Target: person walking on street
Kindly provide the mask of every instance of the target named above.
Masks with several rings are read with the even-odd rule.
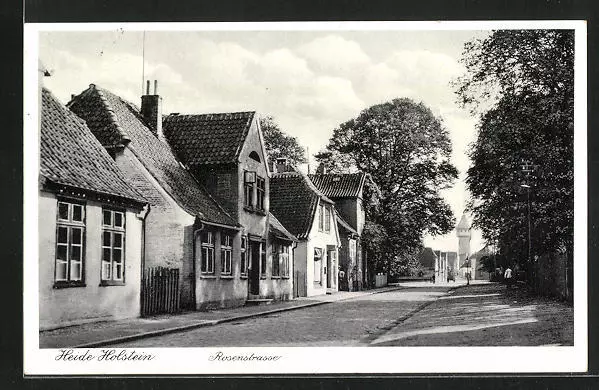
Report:
[[[512,279],[512,271],[510,267],[508,266],[505,271],[504,275],[504,279],[506,283],[507,288],[509,288],[511,287]]]

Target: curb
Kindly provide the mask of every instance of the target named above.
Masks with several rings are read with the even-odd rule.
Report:
[[[105,346],[147,338],[155,337],[205,327],[246,319],[264,316],[281,312],[296,310],[311,307],[348,300],[356,297],[348,297],[333,301],[325,301],[313,302],[295,306],[269,310],[256,313],[246,314],[218,320],[205,320],[187,325],[162,329],[154,331],[144,332],[126,336],[119,337],[88,343],[81,344],[69,347],[62,348],[93,348]],[[375,291],[363,296],[377,294],[404,289],[405,287],[399,287],[381,291]]]

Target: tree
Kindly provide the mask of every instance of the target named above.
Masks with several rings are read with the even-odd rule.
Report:
[[[370,217],[384,227],[388,235],[386,249],[392,262],[407,263],[405,254],[419,250],[424,233],[443,234],[452,230],[455,222],[451,209],[440,195],[439,191],[448,187],[457,176],[457,170],[449,161],[451,154],[451,144],[447,132],[440,119],[435,117],[429,108],[423,104],[404,98],[373,106],[362,111],[359,116],[340,125],[334,131],[325,151],[316,156],[320,164],[337,171],[359,170],[369,174],[380,190],[381,197],[377,215]]]
[[[282,131],[272,116],[267,116],[260,118],[260,125],[263,135],[265,145],[269,159],[272,162],[279,158],[286,158],[289,164],[296,165],[307,163],[308,161],[306,157],[304,148],[301,146],[296,138],[286,134]]]
[[[456,92],[464,106],[479,114],[478,136],[469,153],[472,164],[467,173],[467,185],[473,197],[469,205],[474,215],[473,225],[481,229],[485,239],[490,242],[497,242],[501,252],[511,260],[524,260],[528,258],[528,203],[530,198],[531,238],[533,253],[540,254],[564,248],[572,254],[573,224],[573,111],[574,97],[573,68],[574,54],[574,33],[567,30],[511,30],[493,32],[489,37],[466,44],[462,60],[467,73],[455,83]],[[525,175],[522,171],[523,160],[532,163],[532,173]],[[531,186],[528,194],[522,183]]]

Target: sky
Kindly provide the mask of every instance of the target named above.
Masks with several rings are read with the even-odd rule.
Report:
[[[468,146],[476,137],[476,119],[466,110],[459,107],[450,82],[464,72],[459,60],[465,42],[486,35],[487,31],[415,31],[399,30],[377,31],[168,31],[130,31],[120,29],[111,31],[43,31],[39,37],[39,57],[53,75],[44,80],[45,85],[65,104],[73,94],[78,94],[94,83],[138,105],[142,94],[143,79],[158,80],[158,93],[163,97],[163,113],[198,113],[246,111],[256,110],[260,115],[272,115],[283,130],[296,138],[313,155],[325,147],[335,127],[359,114],[362,109],[399,97],[408,97],[427,105],[448,129],[453,146],[452,162],[461,173],[451,189],[441,192],[453,210],[458,223],[469,195],[463,182],[469,163],[466,153]],[[440,250],[457,251],[457,238],[454,231],[444,236],[425,237],[424,244]],[[473,230],[470,252],[478,251],[484,244],[479,231]],[[312,171],[316,167],[312,158]]]

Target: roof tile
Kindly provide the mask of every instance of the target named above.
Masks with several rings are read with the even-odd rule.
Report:
[[[51,92],[44,88],[42,92],[40,155],[40,175],[44,184],[52,183],[82,189],[96,193],[124,198],[144,204],[146,201],[143,196],[127,183],[125,178],[112,159],[84,122],[69,110],[53,96]]]
[[[177,155],[182,161],[189,165],[219,164],[236,162],[238,158],[256,112],[219,113],[190,115],[170,114],[163,119],[163,130],[167,139]]]
[[[360,196],[362,190],[365,182],[366,177],[366,173],[355,173],[351,174],[315,174],[309,175],[309,177],[316,187],[325,194],[328,198],[337,198],[356,197]]]
[[[168,144],[158,139],[146,125],[137,107],[131,103],[108,91],[92,84],[89,89],[73,99],[68,108],[87,121],[88,125],[92,131],[103,144],[108,145],[129,140],[128,146],[145,167],[160,184],[162,188],[170,194],[184,210],[204,221],[233,226],[237,225],[233,218],[222,208],[180,163],[176,158]]]
[[[311,229],[315,213],[320,200],[333,204],[333,202],[317,190],[307,176],[297,172],[287,172],[283,173],[273,174],[270,180],[270,210],[282,224],[285,228],[299,239],[306,239]]]

